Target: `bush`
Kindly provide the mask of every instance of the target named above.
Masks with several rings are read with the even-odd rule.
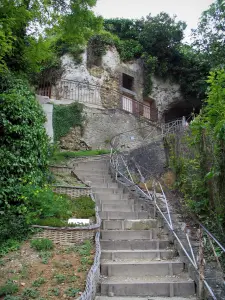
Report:
[[[54,248],[54,245],[52,241],[48,239],[42,238],[44,239],[35,239],[30,242],[31,248],[33,248],[38,251],[45,251],[50,250]]]
[[[74,214],[76,214],[72,216],[74,216],[78,218],[87,218],[94,217],[95,215],[95,204],[89,196],[82,196],[82,197],[75,199],[73,199]]]
[[[0,159],[1,163],[0,174],[1,181],[0,200],[0,208],[4,209],[9,208],[21,213],[27,213],[26,206],[30,199],[24,198],[21,192],[22,187],[31,181],[41,185],[46,177],[48,162],[49,145],[48,140],[44,126],[45,116],[40,105],[24,80],[15,80],[13,88],[0,95]]]
[[[29,223],[36,224],[46,226],[61,227],[67,226],[67,220],[71,217],[89,218],[95,215],[95,204],[89,196],[83,196],[72,200],[66,195],[54,193],[52,190],[47,187],[41,189],[41,188],[30,185],[28,188],[28,185],[23,192],[25,196],[30,199],[29,214]]]
[[[1,231],[0,238],[0,246],[1,244],[9,239],[13,240],[14,239],[18,240],[22,240],[27,237],[30,231],[29,226],[27,225],[25,217],[22,215],[14,214],[10,212],[6,212],[1,215],[0,220],[0,233]]]

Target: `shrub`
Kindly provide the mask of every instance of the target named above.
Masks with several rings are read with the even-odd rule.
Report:
[[[45,251],[50,250],[54,248],[53,242],[51,240],[43,238],[44,239],[35,239],[30,242],[31,247],[38,251]]]
[[[26,205],[29,199],[24,198],[21,192],[21,188],[29,182],[34,181],[38,184],[42,184],[44,180],[47,171],[49,146],[48,139],[44,126],[45,116],[40,105],[24,80],[15,80],[13,88],[0,95],[0,159],[1,163],[0,174],[1,181],[0,200],[0,208],[4,209],[9,208],[21,213],[27,213]]]
[[[1,244],[9,239],[13,240],[14,239],[18,240],[22,240],[27,237],[28,234],[30,230],[28,224],[27,226],[26,220],[24,216],[19,214],[14,214],[9,211],[7,212],[8,211],[4,212],[3,212],[0,218],[0,233],[1,231],[0,238],[0,246]]]
[[[55,193],[46,186],[45,188],[41,189],[30,186],[28,190],[24,191],[25,197],[29,197],[31,205],[33,206],[29,206],[30,216],[32,216],[32,224],[36,224],[46,226],[61,227],[67,226],[67,220],[71,217],[85,218],[89,218],[95,215],[95,204],[89,196],[84,196],[77,198],[71,200],[67,195],[59,194]]]
[[[95,204],[89,196],[83,196],[79,198],[73,200],[73,204],[75,209],[74,212],[75,215],[74,216],[78,218],[89,218],[95,216]]]

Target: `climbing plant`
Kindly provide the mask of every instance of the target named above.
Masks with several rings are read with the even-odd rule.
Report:
[[[72,128],[76,126],[78,126],[82,127],[83,122],[85,119],[83,112],[83,106],[81,103],[75,102],[73,104],[69,105],[54,105],[53,114],[53,120],[54,140],[55,142],[59,141],[61,137],[65,136],[70,130]]]

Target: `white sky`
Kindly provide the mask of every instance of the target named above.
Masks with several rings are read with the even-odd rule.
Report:
[[[163,11],[166,12],[172,16],[177,14],[177,19],[187,22],[188,28],[186,32],[186,36],[187,40],[192,28],[197,28],[198,20],[202,12],[208,8],[210,4],[211,4],[215,1],[211,0],[98,0],[97,5],[94,10],[96,13],[101,15],[105,18],[137,18],[146,17],[150,12],[153,16]]]

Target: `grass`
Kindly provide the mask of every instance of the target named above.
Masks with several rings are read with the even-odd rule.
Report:
[[[68,151],[61,152],[57,151],[54,153],[51,159],[51,163],[60,163],[64,162],[69,159],[78,157],[89,156],[95,156],[105,154],[109,154],[110,152],[110,150],[100,149],[98,150],[92,150],[76,151],[72,152]]]
[[[18,289],[18,285],[10,281],[9,280],[6,284],[0,287],[0,297],[2,296],[9,295],[13,294],[17,292],[19,288]]]
[[[38,251],[45,251],[50,250],[54,248],[53,242],[51,240],[44,238],[40,239],[37,239],[31,240],[30,245],[31,243],[31,248],[35,248]]]

